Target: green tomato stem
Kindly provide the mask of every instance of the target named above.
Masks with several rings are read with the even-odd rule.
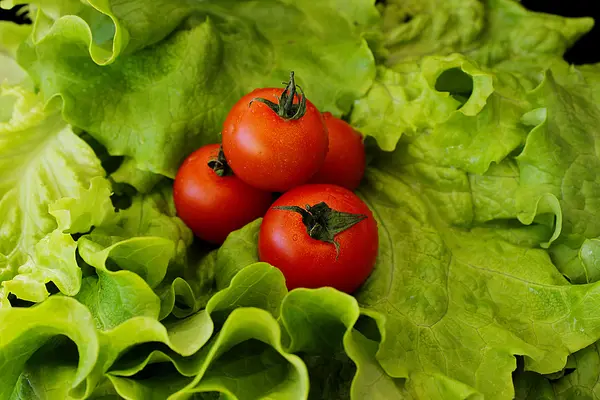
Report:
[[[219,151],[217,158],[212,159],[208,162],[208,166],[220,177],[229,176],[233,175],[233,171],[228,164],[226,159],[224,155],[223,148],[224,147],[220,146]]]
[[[279,116],[285,120],[296,120],[302,118],[306,112],[306,106],[307,100],[300,86],[295,84],[294,72],[291,70],[289,82],[285,83],[286,87],[281,95],[278,99],[278,103],[275,103],[267,99],[261,98],[254,98],[250,103],[257,101],[267,105],[270,108]],[[300,99],[299,103],[294,103],[294,99],[297,93],[298,92]]]
[[[304,208],[297,206],[279,206],[274,208],[280,210],[295,212],[301,215],[309,236],[314,239],[333,244],[336,249],[336,259],[338,258],[340,249],[339,243],[334,239],[336,235],[348,229],[368,217],[362,214],[355,214],[337,211],[331,208],[324,202],[321,202],[312,206],[308,205]]]

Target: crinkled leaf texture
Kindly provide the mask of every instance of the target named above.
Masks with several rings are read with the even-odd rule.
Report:
[[[279,86],[293,69],[305,93],[319,108],[339,115],[349,111],[353,101],[363,95],[372,83],[375,73],[374,58],[362,34],[363,27],[377,15],[372,1],[360,0],[355,4],[345,4],[340,13],[336,2],[326,2],[269,0],[265,1],[173,2],[163,0],[118,2],[65,0],[54,5],[39,1],[36,23],[29,45],[20,47],[19,60],[31,74],[46,98],[58,96],[63,100],[63,114],[67,121],[86,130],[107,148],[111,154],[127,156],[134,160],[136,168],[173,177],[181,160],[199,146],[216,142],[228,109],[244,94],[258,87]],[[128,177],[129,171],[124,171],[119,178],[132,179],[133,186],[142,185],[139,175]],[[302,27],[301,39],[298,31],[289,27]],[[306,56],[317,52],[327,57]]]
[[[21,299],[37,302],[45,299],[48,295],[45,284],[51,281],[66,295],[76,295],[81,283],[81,272],[75,261],[75,243],[68,233],[86,232],[94,224],[101,222],[112,210],[109,197],[111,192],[109,183],[103,178],[105,173],[98,159],[91,148],[62,119],[59,112],[50,103],[46,108],[38,96],[20,87],[0,87],[0,99],[3,109],[0,125],[0,168],[3,172],[0,179],[0,280],[0,304],[7,306],[6,297],[11,292]]]
[[[596,341],[600,338],[600,283],[573,285],[562,275],[583,283],[598,278],[596,147],[600,75],[596,65],[573,69],[559,60],[566,47],[590,27],[590,19],[566,19],[527,12],[516,1],[389,2],[383,9],[384,34],[379,36],[372,2],[307,1],[137,2],[38,1],[32,36],[17,50],[19,61],[33,77],[48,105],[24,89],[3,89],[0,140],[6,172],[0,180],[2,279],[5,289],[37,302],[47,297],[45,282],[53,281],[61,292],[30,308],[0,308],[0,398],[87,398],[172,399],[221,397],[228,399],[457,399],[566,398],[595,397],[598,373]],[[215,140],[228,105],[254,86],[275,85],[294,68],[308,94],[322,109],[345,114],[355,102],[350,120],[388,152],[372,152],[373,161],[358,192],[371,208],[379,225],[380,249],[375,271],[353,297],[330,288],[287,290],[280,270],[258,261],[257,242],[260,219],[231,234],[222,247],[213,251],[192,245],[192,235],[175,214],[168,180],[183,156],[197,146]],[[57,113],[58,104],[66,121],[86,130],[113,154],[126,156],[110,180],[136,188],[130,204],[115,212],[110,201],[111,187],[97,156]],[[374,61],[367,40],[385,60],[373,85]],[[300,41],[292,27],[302,26],[306,37]],[[84,233],[76,243],[71,234]]]
[[[516,195],[520,218],[526,221],[532,219],[539,199],[545,196],[552,196],[559,202],[562,213],[562,234],[549,250],[558,268],[575,283],[595,282],[600,279],[597,260],[600,256],[600,249],[596,244],[600,231],[598,216],[600,209],[600,158],[598,154],[600,135],[595,126],[600,118],[599,93],[596,79],[600,66],[594,65],[582,70],[572,69],[566,73],[559,71],[548,71],[543,82],[529,94],[536,108],[523,117],[526,122],[533,126],[525,144],[524,150],[517,158],[520,170],[520,189]]]
[[[452,0],[448,1],[428,0],[387,0],[387,6],[383,8],[383,24],[385,45],[389,50],[388,65],[414,61],[431,54],[446,55],[452,53],[463,53],[490,66],[516,59],[521,63],[533,62],[541,66],[548,63],[550,58],[559,57],[579,38],[593,27],[593,18],[568,18],[529,11],[514,0]]]
[[[356,102],[351,121],[366,135],[373,136],[384,150],[392,151],[402,134],[413,135],[416,129],[434,128],[440,140],[447,142],[449,162],[468,163],[469,170],[482,174],[492,161],[498,162],[523,141],[527,131],[519,124],[519,116],[530,110],[525,95],[525,90],[531,90],[542,81],[546,69],[553,65],[562,63],[561,55],[580,37],[593,27],[592,18],[567,18],[528,11],[515,0],[454,0],[450,1],[426,0],[390,0],[383,9],[384,42],[390,51],[384,66],[379,66],[377,80],[365,97]],[[470,141],[457,142],[452,136],[457,130],[470,132]],[[468,61],[458,59],[452,66],[443,67],[441,63],[456,59],[455,52],[467,57]],[[473,159],[457,153],[463,151]],[[492,154],[478,154],[486,150]],[[495,141],[490,149],[489,140]]]

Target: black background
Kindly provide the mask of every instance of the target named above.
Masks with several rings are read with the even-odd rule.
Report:
[[[594,17],[597,23],[593,30],[582,38],[579,42],[565,54],[565,59],[571,63],[580,64],[600,62],[600,0],[522,0],[522,4],[531,10],[561,15],[569,17],[580,17],[587,16]],[[0,9],[0,20],[11,20],[21,23],[25,23],[29,22],[28,17],[22,13],[21,6],[18,6],[9,11]]]

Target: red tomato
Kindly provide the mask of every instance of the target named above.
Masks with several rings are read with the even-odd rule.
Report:
[[[323,165],[317,173],[310,181],[312,183],[324,183],[335,184],[353,190],[358,187],[364,175],[366,159],[364,144],[362,135],[351,127],[347,122],[335,117],[331,113],[327,112],[323,114],[324,120],[328,130],[329,138],[329,149]]]
[[[298,187],[282,195],[265,214],[259,234],[259,260],[272,264],[281,270],[286,279],[287,288],[291,290],[299,287],[314,288],[329,286],[348,293],[355,291],[370,274],[374,266],[378,250],[378,235],[376,222],[369,208],[362,200],[349,190],[335,185],[317,184],[311,184]],[[338,243],[339,249],[331,242],[321,241],[309,236],[304,220],[314,219],[322,224],[313,229],[313,233],[323,227],[323,221],[315,210],[322,201],[334,210],[355,215],[357,219],[354,224],[334,236],[333,240]],[[302,215],[298,212],[275,207],[306,206],[313,206],[311,215]],[[330,224],[329,228],[336,228]]]
[[[317,172],[324,162],[328,147],[328,133],[321,114],[311,102],[306,100],[306,109],[300,118],[294,119],[293,114],[302,104],[302,96],[298,96],[291,88],[293,84],[293,78],[286,89],[269,88],[257,89],[241,98],[229,112],[222,131],[223,148],[227,161],[234,172],[240,179],[253,186],[264,190],[282,192],[306,182]],[[255,99],[264,99],[271,103],[269,105]],[[285,102],[286,97],[294,101]],[[280,114],[274,110],[280,109]]]
[[[198,149],[187,158],[180,167],[175,179],[173,192],[175,205],[178,215],[197,236],[207,241],[218,244],[222,243],[229,233],[264,215],[272,201],[272,194],[252,187],[233,175],[227,176],[220,176],[208,165],[209,161],[217,159],[219,152],[220,144],[211,144]]]

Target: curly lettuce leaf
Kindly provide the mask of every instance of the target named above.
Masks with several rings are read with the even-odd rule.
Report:
[[[598,219],[600,192],[600,160],[595,149],[598,142],[598,133],[595,127],[600,117],[600,109],[597,104],[598,96],[594,85],[587,81],[589,73],[572,68],[568,74],[548,72],[543,82],[529,95],[536,108],[522,118],[533,127],[527,138],[523,152],[517,157],[520,173],[520,186],[516,196],[519,218],[526,222],[531,221],[536,214],[545,212],[557,214],[562,224],[561,237],[550,247],[550,253],[558,268],[575,283],[595,282],[600,278],[595,260],[600,256],[594,241],[600,234]],[[540,199],[549,199],[560,205],[560,215],[547,201],[540,204]],[[597,65],[587,71],[599,70]]]
[[[387,61],[388,65],[413,61],[430,54],[446,55],[452,53],[463,53],[487,65],[495,65],[508,60],[517,59],[521,62],[531,62],[541,66],[547,63],[552,58],[558,58],[583,35],[593,27],[593,18],[566,18],[559,16],[529,11],[515,0],[454,0],[450,1],[426,0],[390,0],[382,10],[383,16],[384,42],[390,53]]]
[[[75,373],[69,378],[72,382],[66,382],[66,386],[60,389],[65,392],[83,382],[93,369],[98,357],[99,341],[92,317],[87,308],[71,298],[58,296],[54,296],[39,305],[31,308],[0,309],[0,356],[2,371],[2,378],[0,382],[0,398],[10,398],[22,373],[25,371],[28,360],[49,341],[60,336],[66,337],[77,347],[78,359]],[[60,382],[55,382],[58,387],[62,386]]]
[[[239,308],[231,313],[217,336],[203,349],[198,358],[199,369],[194,378],[186,384],[186,380],[173,374],[164,374],[161,385],[157,379],[135,380],[111,375],[110,378],[120,394],[132,398],[167,398],[174,399],[189,398],[195,393],[204,393],[217,392],[232,398],[248,399],[268,397],[276,399],[305,399],[308,391],[308,375],[305,366],[299,357],[284,351],[280,343],[280,330],[276,320],[266,311],[254,308]]]
[[[0,21],[0,85],[4,85],[8,86],[20,84],[29,89],[33,89],[33,84],[24,70],[18,64],[16,60],[16,54],[19,45],[27,39],[32,29],[30,25],[19,25],[9,21]],[[4,119],[2,116],[0,120]],[[0,109],[2,108],[1,102]]]
[[[3,282],[4,293],[11,293],[21,299],[34,302],[40,302],[46,299],[49,295],[46,285],[49,282],[53,282],[61,293],[70,296],[74,296],[79,292],[82,281],[82,272],[77,263],[75,253],[77,246],[71,235],[61,233],[57,229],[43,238],[35,245],[33,254],[18,270],[18,274],[13,278]]]
[[[244,269],[234,278],[229,287],[219,292],[212,297],[205,309],[182,320],[170,320],[163,322],[169,333],[169,338],[159,335],[162,324],[145,319],[145,324],[141,325],[142,319],[130,319],[111,333],[112,340],[117,340],[119,334],[135,326],[139,334],[138,337],[121,340],[117,352],[109,348],[111,356],[105,360],[103,370],[114,384],[117,390],[123,395],[127,393],[134,398],[144,398],[153,390],[159,390],[157,397],[165,398],[189,385],[185,392],[199,391],[197,386],[203,371],[216,360],[207,361],[206,357],[215,339],[208,342],[214,332],[225,329],[231,315],[239,309],[247,310],[243,307],[257,307],[269,313],[271,320],[278,314],[278,310],[286,291],[281,273],[276,269],[266,264],[258,263]],[[133,380],[133,376],[143,371],[145,375],[153,376],[157,363],[172,365],[178,373],[166,373],[159,388],[153,378],[143,381]],[[265,373],[272,377],[281,375],[280,367],[265,365]],[[249,328],[240,334],[250,335],[244,342],[251,339],[260,339],[253,328]],[[248,359],[240,356],[242,365],[237,366],[238,370],[243,371],[243,364],[256,357],[248,353]],[[262,346],[261,354],[268,358],[273,356],[272,350]],[[274,330],[270,328],[269,335],[280,335],[278,327]],[[261,379],[262,370],[255,370],[256,379]],[[258,385],[256,390],[264,390],[269,385]],[[122,353],[116,364],[114,354]],[[134,345],[147,343],[143,348]],[[279,340],[273,346],[281,346]],[[157,345],[155,343],[162,343],[168,346]],[[107,347],[111,341],[106,341]],[[203,347],[207,342],[209,347]]]
[[[494,163],[498,163],[524,143],[528,131],[521,121],[522,115],[531,109],[524,89],[513,81],[508,73],[499,73],[480,67],[465,56],[455,54],[446,57],[432,56],[423,58],[419,63],[402,65],[395,70],[380,68],[376,82],[365,97],[356,102],[351,118],[352,124],[364,134],[375,138],[380,148],[387,151],[393,151],[403,135],[409,136],[408,141],[420,136],[421,145],[420,150],[431,162],[439,165],[456,167],[473,173],[482,174]]]
[[[81,257],[90,265],[99,270],[109,270],[117,268],[134,272],[154,288],[162,282],[170,265],[174,268],[186,264],[187,250],[192,241],[192,233],[175,214],[171,190],[167,185],[155,192],[142,196],[135,196],[130,207],[117,213],[79,240],[78,246]]]
[[[600,386],[599,382],[600,372],[600,355],[598,342],[572,355],[569,367],[575,371],[557,380],[551,382],[552,389],[557,399],[573,400],[576,399],[594,399],[599,397],[600,393]]]
[[[56,219],[59,231],[67,233],[79,233],[88,232],[94,227],[103,224],[114,212],[114,208],[110,198],[112,191],[109,181],[102,177],[95,177],[90,180],[90,185],[88,189],[83,189],[78,193],[77,197],[64,197],[50,204],[47,211]]]
[[[357,101],[351,118],[353,123],[366,135],[373,136],[383,150],[392,151],[403,134],[410,135],[433,129],[431,153],[440,161],[482,174],[491,162],[499,162],[513,150],[522,144],[528,132],[519,119],[531,109],[526,94],[542,81],[545,70],[552,66],[561,67],[562,55],[576,40],[593,27],[592,18],[567,18],[528,11],[514,0],[458,1],[390,1],[382,8],[385,43],[390,54],[384,66],[379,66],[377,80],[365,97]],[[464,60],[444,66],[444,60],[462,60],[456,53],[465,56]],[[469,141],[458,137],[464,132],[469,134]]]
[[[363,307],[374,312],[381,330],[382,341],[376,357],[388,375],[398,378],[408,378],[407,390],[419,398],[455,398],[467,386],[489,398],[508,398],[514,394],[510,373],[516,368],[514,354],[524,354],[527,368],[542,373],[551,373],[562,369],[569,354],[594,342],[600,334],[600,326],[594,304],[598,296],[598,285],[571,286],[557,270],[544,250],[512,244],[485,230],[463,231],[448,225],[448,218],[440,205],[446,202],[442,185],[434,186],[417,174],[427,169],[417,169],[409,160],[405,166],[396,158],[396,165],[382,158],[377,169],[369,170],[367,182],[359,191],[374,212],[380,226],[380,252],[376,268],[356,296]],[[469,196],[454,201],[454,207],[472,211],[472,203]]]
[[[294,70],[306,94],[320,109],[338,114],[348,112],[353,101],[363,95],[371,84],[374,76],[374,60],[360,29],[354,26],[352,20],[364,18],[361,9],[375,9],[371,1],[362,0],[354,6],[345,4],[340,12],[332,4],[303,1],[297,4],[276,0],[257,2],[170,2],[156,0],[139,7],[134,0],[125,3],[92,1],[89,5],[79,2],[64,2],[63,7],[52,7],[40,1],[36,31],[27,45],[20,48],[19,60],[33,76],[46,100],[59,95],[63,103],[63,113],[67,121],[86,130],[107,148],[112,155],[123,155],[134,159],[137,168],[172,177],[182,159],[200,145],[216,142],[227,111],[242,95],[257,87],[277,86]],[[301,39],[288,26],[303,26]],[[316,48],[328,57],[308,57]]]
[[[90,276],[85,278],[80,291],[75,298],[89,309],[93,316],[98,329],[105,330],[113,328],[134,317],[146,317],[154,319],[158,319],[160,308],[160,300],[147,284],[137,275],[128,271],[119,271],[112,273],[98,271],[98,276]]]
[[[135,160],[131,158],[126,158],[121,164],[116,171],[115,171],[109,176],[114,182],[131,185],[136,189],[138,193],[146,194],[151,192],[164,178],[163,176],[147,171],[137,169]]]
[[[60,234],[60,230],[72,233],[88,231],[92,224],[102,221],[110,204],[110,189],[103,177],[105,173],[98,159],[90,147],[74,133],[71,127],[63,121],[59,113],[50,104],[46,109],[38,96],[19,87],[2,87],[0,91],[0,98],[8,113],[7,118],[0,121],[0,152],[4,155],[0,161],[0,167],[4,172],[0,181],[0,279],[2,286],[0,298],[6,298],[9,292],[16,290],[21,298],[32,301],[42,301],[48,294],[43,284],[53,280],[61,290],[70,295],[77,293],[81,279],[81,273],[75,263],[75,251],[69,236]],[[86,201],[91,193],[95,196],[94,202],[79,203],[82,199]],[[58,223],[53,214],[59,217]]]
[[[584,399],[588,400],[597,399],[600,395],[600,387],[599,383],[600,371],[600,354],[597,342],[575,353],[569,357],[568,369],[561,376],[555,377],[550,377],[528,372],[521,372],[515,375],[516,398],[519,400],[538,399],[559,400],[567,400]]]

